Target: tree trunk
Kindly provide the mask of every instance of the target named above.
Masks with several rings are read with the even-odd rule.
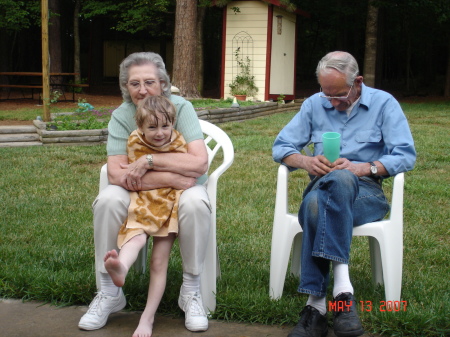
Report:
[[[74,73],[76,73],[79,75],[75,75],[75,83],[81,83],[80,62],[80,47],[79,24],[79,18],[80,4],[80,0],[75,0],[75,4],[73,18],[74,41]]]
[[[197,22],[197,1],[189,0],[176,0],[175,28],[174,45],[174,57],[172,82],[174,86],[178,87],[182,96],[195,98],[200,97],[196,84],[197,74],[196,60],[197,40],[196,30]]]
[[[363,72],[365,84],[371,87],[375,86],[376,65],[377,53],[377,27],[378,9],[372,5],[373,1],[374,0],[370,0],[368,4],[367,16],[366,31],[365,55],[364,58],[364,68]]]
[[[450,97],[450,41],[448,44],[448,50],[447,55],[448,53],[447,60],[447,64],[446,79],[444,91],[444,97]]]
[[[60,7],[60,0],[49,0],[49,42],[50,64],[50,73],[62,73],[61,40],[60,15],[61,14]],[[50,78],[54,84],[58,84],[62,83],[62,77],[58,76],[59,77],[54,76]]]
[[[204,76],[203,78],[204,70],[204,60],[203,37],[203,27],[206,9],[206,7],[199,7],[197,14],[197,24],[196,28],[197,32],[196,31],[197,37],[197,54],[196,58],[197,64],[197,88],[200,95],[203,91],[204,85]]]

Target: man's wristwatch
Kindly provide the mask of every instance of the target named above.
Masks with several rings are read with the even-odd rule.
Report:
[[[373,162],[369,162],[371,166],[370,169],[372,177],[373,176],[377,175],[378,172],[377,167]]]
[[[150,169],[153,169],[154,164],[153,163],[153,156],[152,154],[148,154],[146,157],[148,164],[150,167]]]

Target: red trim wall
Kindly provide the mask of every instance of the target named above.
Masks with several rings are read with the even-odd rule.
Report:
[[[273,22],[273,12],[274,8],[273,5],[268,4],[268,9],[267,30],[266,57],[266,61],[265,84],[265,92],[264,99],[266,102],[269,98],[270,88],[270,80],[271,60],[272,38],[272,34],[273,28],[272,30]]]
[[[225,64],[226,44],[226,33],[227,13],[227,6],[223,6],[223,15],[222,42],[222,49],[221,70],[221,75],[220,90],[220,94],[221,98],[224,98],[224,88],[225,68]]]

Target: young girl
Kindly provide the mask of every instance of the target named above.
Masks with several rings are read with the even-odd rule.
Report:
[[[148,191],[130,192],[131,201],[128,211],[128,217],[120,229],[118,237],[118,246],[121,250],[119,254],[114,250],[107,252],[104,258],[105,266],[115,285],[119,287],[123,286],[129,269],[135,261],[140,250],[146,243],[149,236],[153,236],[153,247],[150,266],[150,280],[148,296],[146,306],[133,337],[151,336],[156,311],[165,289],[168,264],[170,252],[175,238],[178,232],[178,201],[182,191],[169,188],[161,188]],[[130,164],[145,155],[151,168],[152,160],[151,154],[166,152],[187,152],[187,145],[182,135],[173,128],[176,112],[174,105],[166,98],[162,96],[148,96],[138,106],[135,117],[138,129],[132,132],[128,141],[127,149]]]

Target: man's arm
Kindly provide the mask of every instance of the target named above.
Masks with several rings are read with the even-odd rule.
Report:
[[[345,169],[349,170],[357,176],[359,177],[364,176],[371,176],[372,174],[370,169],[372,164],[368,163],[354,163],[345,158],[340,158],[335,161],[333,170]],[[379,161],[372,162],[376,165],[377,169],[377,176],[388,176],[389,174],[383,164]]]
[[[345,158],[339,158],[334,163],[330,163],[324,156],[320,155],[313,157],[300,154],[293,154],[284,158],[282,162],[291,167],[305,169],[310,174],[317,176],[322,176],[334,170],[347,169],[359,177],[364,176],[371,176],[370,163],[354,163]],[[382,177],[389,174],[382,163],[378,161],[373,162],[377,167],[377,175]]]

